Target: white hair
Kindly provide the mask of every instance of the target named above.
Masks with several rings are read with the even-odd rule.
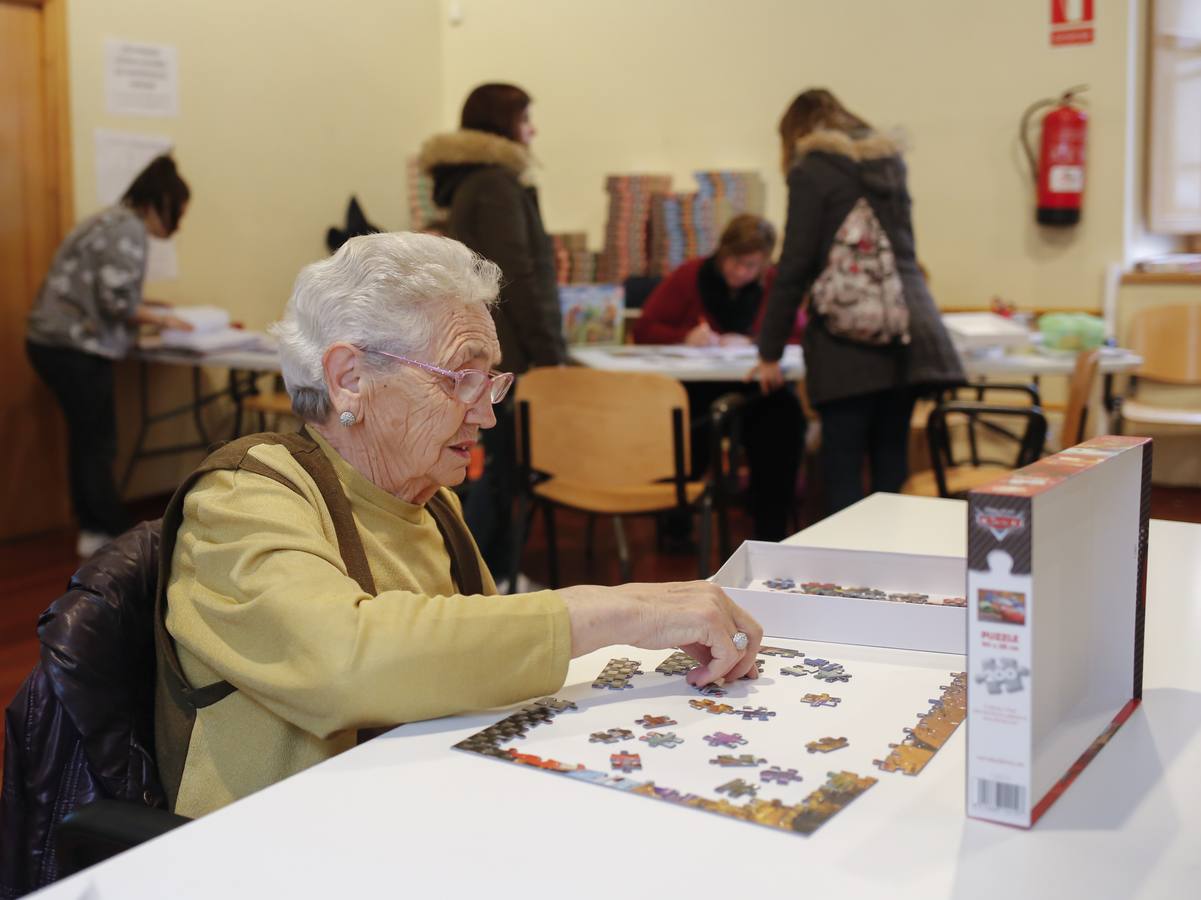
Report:
[[[451,238],[404,232],[375,234],[351,238],[330,258],[306,266],[298,276],[281,321],[269,328],[278,342],[282,373],[295,413],[306,422],[326,421],[331,408],[323,367],[324,352],[337,341],[403,355],[420,354],[431,346],[437,313],[452,305],[492,305],[498,297],[501,269]],[[377,355],[365,355],[366,366],[388,367]]]

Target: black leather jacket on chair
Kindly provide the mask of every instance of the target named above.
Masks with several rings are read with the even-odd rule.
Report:
[[[164,809],[166,804],[156,771],[153,735],[155,660],[153,641],[153,608],[158,567],[160,521],[141,523],[102,549],[74,574],[67,590],[38,619],[41,659],[6,711],[3,792],[0,802],[0,898],[17,897],[59,878],[56,830],[63,818],[78,806],[104,798]]]

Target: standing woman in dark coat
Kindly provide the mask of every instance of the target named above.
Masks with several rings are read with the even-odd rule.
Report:
[[[783,384],[779,360],[801,302],[825,268],[836,233],[860,198],[866,200],[889,240],[909,317],[909,342],[876,346],[832,335],[823,316],[811,312],[803,341],[808,397],[821,416],[821,458],[831,513],[863,498],[862,469],[865,456],[869,460],[872,491],[898,492],[906,478],[908,437],[915,398],[924,390],[963,382],[963,370],[917,264],[905,166],[898,147],[845,108],[828,90],[816,89],[802,92],[787,109],[779,125],[789,196],[785,236],[776,279],[759,337],[760,362],[753,373],[765,392]]]
[[[520,375],[531,367],[560,365],[567,361],[557,290],[553,245],[542,223],[536,190],[532,185],[530,143],[536,132],[529,116],[530,96],[520,88],[505,84],[485,84],[472,91],[463,105],[460,131],[433,137],[422,148],[418,164],[434,179],[434,202],[448,211],[448,234],[501,267],[503,280],[499,302],[491,309],[502,353],[501,369]],[[470,489],[464,514],[491,572],[506,574],[515,568],[511,510],[516,491],[516,458],[512,392],[506,403],[496,406],[497,426],[482,433],[486,459],[483,477]]]

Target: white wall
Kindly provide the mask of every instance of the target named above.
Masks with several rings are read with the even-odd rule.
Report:
[[[1128,1],[1098,3],[1095,45],[1052,49],[1046,0],[1014,0],[1004,3],[856,0],[831,3],[814,0],[620,0],[557,2],[538,0],[442,0],[443,126],[454,127],[462,99],[475,84],[490,80],[513,80],[534,94],[544,213],[550,230],[586,229],[599,247],[605,212],[603,176],[614,171],[662,171],[674,174],[678,189],[690,187],[692,170],[727,167],[759,169],[769,184],[768,213],[780,222],[785,200],[779,169],[776,123],[791,97],[808,86],[826,86],[882,130],[900,126],[907,134],[919,253],[931,272],[934,291],[942,305],[985,304],[994,293],[1025,306],[1100,308],[1106,264],[1124,260],[1127,222],[1126,173],[1132,158],[1125,131],[1134,91],[1128,81],[1132,15]],[[1029,175],[1015,136],[1025,106],[1080,82],[1090,84],[1091,128],[1084,223],[1067,231],[1040,229],[1035,223]],[[461,22],[453,24],[451,10],[461,10]]]
[[[348,195],[357,193],[373,221],[393,229],[407,226],[404,161],[437,125],[441,103],[437,0],[358,0],[346,6],[313,0],[70,0],[68,15],[76,212],[80,218],[96,209],[94,128],[165,134],[175,141],[177,162],[194,195],[177,240],[180,276],[176,281],[148,285],[148,295],[183,303],[213,303],[226,307],[253,328],[278,318],[299,268],[325,254],[325,228],[342,222]],[[179,55],[180,115],[176,118],[113,117],[105,109],[103,71],[105,37],[174,45]]]

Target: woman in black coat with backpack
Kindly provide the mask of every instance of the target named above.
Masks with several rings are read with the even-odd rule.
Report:
[[[923,391],[964,382],[963,370],[917,264],[905,167],[898,147],[844,108],[829,91],[819,89],[802,92],[786,110],[779,127],[789,194],[786,230],[776,278],[759,337],[760,361],[753,374],[765,392],[783,384],[779,361],[802,299],[812,296],[804,344],[807,395],[821,417],[821,463],[832,513],[863,498],[862,467],[866,455],[870,466],[872,491],[898,492],[907,476],[907,451],[911,417],[916,397]]]

